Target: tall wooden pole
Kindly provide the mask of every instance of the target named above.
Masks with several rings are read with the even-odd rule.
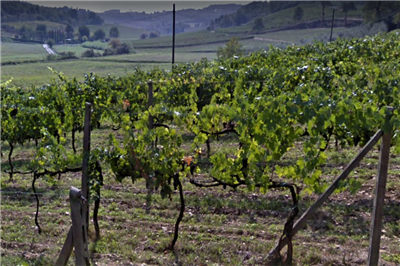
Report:
[[[172,65],[174,65],[175,61],[175,56],[174,58],[175,50],[175,4],[173,4],[173,35],[172,50]]]

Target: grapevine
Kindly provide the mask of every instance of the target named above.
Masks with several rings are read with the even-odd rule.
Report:
[[[276,187],[289,187],[275,180],[286,178],[302,185],[305,193],[320,193],[325,185],[321,180],[321,169],[327,158],[326,151],[333,136],[338,146],[364,145],[376,130],[394,128],[393,145],[400,151],[398,130],[400,126],[399,111],[400,48],[399,31],[361,39],[339,40],[326,44],[320,43],[284,49],[273,48],[246,56],[210,62],[206,60],[178,65],[171,71],[156,69],[147,72],[137,69],[135,74],[123,77],[101,77],[93,73],[85,74],[82,82],[76,78],[70,79],[55,71],[58,79],[39,88],[22,89],[13,87],[11,81],[1,84],[2,141],[10,146],[8,158],[10,180],[16,172],[12,160],[14,146],[23,144],[32,138],[38,142],[34,157],[28,167],[29,173],[35,173],[34,181],[40,176],[53,177],[74,169],[83,156],[75,145],[75,132],[83,130],[83,108],[86,102],[92,103],[92,129],[97,130],[103,125],[110,125],[114,132],[109,135],[108,142],[97,148],[91,160],[92,191],[98,211],[104,167],[110,168],[117,181],[129,178],[136,183],[140,178],[160,189],[161,197],[172,197],[171,179],[175,182],[174,190],[179,189],[182,208],[176,226],[176,233],[184,210],[183,188],[180,179],[189,177],[190,183],[199,187],[223,186],[235,189],[244,185],[251,191],[257,187],[263,192]],[[204,184],[195,179],[196,173],[202,173],[200,147],[207,145],[207,161],[211,166],[210,183]],[[237,143],[234,151],[212,150],[211,144],[230,132]],[[291,165],[279,165],[280,160],[300,141],[303,154]],[[183,134],[192,135],[191,152],[183,148]],[[153,102],[149,104],[149,80],[154,87]],[[390,107],[394,108],[389,125],[385,121]],[[298,213],[291,213],[286,224],[292,223]],[[298,193],[292,197],[296,208]],[[71,139],[72,151],[65,144]],[[172,249],[177,239],[177,232],[171,244]],[[284,233],[289,237],[290,231]]]

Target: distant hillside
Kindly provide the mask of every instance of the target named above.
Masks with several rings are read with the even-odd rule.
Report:
[[[239,27],[253,21],[252,26],[254,25],[255,30],[271,28],[271,25],[265,24],[267,16],[273,16],[278,13],[279,20],[285,20],[279,27],[300,23],[307,23],[306,17],[313,20],[320,19],[324,27],[329,24],[325,19],[329,17],[334,8],[337,14],[343,18],[345,26],[350,26],[347,22],[347,17],[354,14],[358,15],[349,20],[357,21],[363,20],[371,24],[380,22],[384,22],[390,31],[400,27],[400,0],[385,1],[365,0],[287,0],[271,0],[267,1],[255,1],[241,7],[231,14],[222,15],[211,22],[209,29]],[[290,14],[286,13],[287,10],[291,10]],[[311,7],[305,10],[304,6]],[[255,19],[259,24],[255,25]]]
[[[120,12],[120,10],[111,10],[98,14],[107,24],[116,24],[145,29],[151,31],[156,31],[161,35],[167,35],[172,34],[172,11],[155,12],[150,14],[143,12]],[[186,32],[205,29],[209,26],[210,22],[223,15],[235,13],[243,5],[231,4],[220,4],[218,5],[211,5],[208,7],[201,9],[192,9],[176,10],[176,32]]]
[[[275,13],[298,5],[306,2],[302,1],[266,1],[255,1],[241,7],[234,12],[230,14],[222,15],[211,22],[209,29],[224,28],[238,26],[242,25],[254,19],[255,18]]]
[[[82,9],[73,9],[66,7],[58,8],[46,7],[20,1],[1,1],[1,23],[31,21],[48,21],[67,25],[70,24],[73,26],[84,25],[99,25],[103,24],[103,20],[94,12]]]

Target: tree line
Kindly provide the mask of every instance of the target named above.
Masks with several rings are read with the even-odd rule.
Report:
[[[75,26],[82,25],[101,25],[105,22],[95,12],[87,10],[74,8],[70,8],[66,6],[58,8],[47,7],[20,1],[1,1],[1,20],[2,24],[7,22],[24,21],[49,21],[62,24],[70,24]]]
[[[102,29],[97,29],[91,34],[90,28],[88,26],[84,25],[79,26],[75,32],[75,27],[70,24],[66,24],[65,28],[53,29],[48,29],[47,24],[38,24],[36,28],[25,25],[23,25],[18,29],[8,26],[6,30],[9,32],[13,32],[15,39],[25,40],[30,41],[37,41],[44,42],[49,41],[53,44],[64,43],[71,42],[69,43],[78,42],[102,40],[108,41],[112,38],[119,38],[119,29],[115,26],[111,27],[108,33],[108,38],[106,32]]]

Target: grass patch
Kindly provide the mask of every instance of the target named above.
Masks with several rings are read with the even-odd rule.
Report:
[[[154,63],[150,64],[143,62],[144,63],[122,62],[116,63],[115,61],[107,62],[99,62],[82,59],[78,59],[76,60],[69,60],[50,62],[32,63],[28,65],[24,64],[2,66],[1,79],[6,80],[13,78],[13,84],[20,87],[25,88],[31,86],[42,86],[45,84],[50,83],[52,79],[57,78],[48,68],[49,67],[57,71],[63,72],[68,77],[77,77],[78,80],[83,78],[84,74],[92,72],[104,77],[109,74],[116,76],[119,76],[131,74],[135,72],[135,66],[145,70],[156,67],[162,67],[167,69],[171,67],[171,64],[159,64]]]
[[[1,63],[12,62],[24,62],[32,60],[44,60],[47,55],[47,53],[43,46],[39,44],[32,44],[12,42],[1,42]]]

